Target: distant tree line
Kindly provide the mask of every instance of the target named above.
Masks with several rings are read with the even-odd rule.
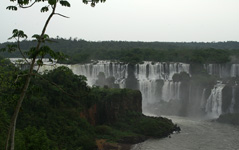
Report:
[[[225,63],[231,61],[231,56],[235,57],[239,57],[239,42],[235,42],[231,41],[227,42],[209,43],[201,43],[191,42],[187,43],[183,42],[137,42],[115,41],[93,42],[80,39],[81,40],[71,38],[67,40],[68,39],[58,38],[52,40],[55,42],[48,44],[53,50],[62,52],[69,56],[68,60],[61,63],[84,63],[89,62],[92,60],[113,60],[120,61],[128,63],[139,63],[143,61],[175,62],[198,63]],[[23,41],[21,44],[24,51],[35,45],[33,41]],[[5,57],[20,57],[19,53],[1,53]],[[0,48],[5,46],[10,43],[4,43],[0,45]]]

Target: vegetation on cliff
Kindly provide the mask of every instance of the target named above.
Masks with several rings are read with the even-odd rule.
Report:
[[[141,104],[141,92],[127,89],[108,89],[96,87],[92,88],[87,86],[85,77],[73,74],[71,70],[65,67],[60,67],[46,74],[42,75],[35,73],[25,101],[23,102],[23,106],[19,115],[18,124],[16,132],[16,150],[30,150],[34,149],[41,150],[52,150],[63,149],[74,150],[78,149],[85,150],[91,150],[96,149],[95,139],[102,138],[116,142],[129,142],[133,143],[145,139],[145,137],[162,137],[166,136],[172,132],[174,126],[171,120],[163,118],[153,118],[142,115]],[[25,76],[17,76],[25,73],[16,68],[8,62],[1,60],[0,67],[1,86],[0,89],[0,129],[0,147],[4,147],[7,132],[7,128],[16,102],[18,93],[21,89],[22,79]]]

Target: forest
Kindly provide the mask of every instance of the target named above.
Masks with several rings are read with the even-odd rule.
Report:
[[[199,63],[225,63],[235,59],[239,57],[239,43],[234,41],[211,43],[181,42],[138,42],[116,41],[108,41],[96,42],[74,39],[54,38],[51,43],[45,44],[50,47],[55,51],[61,52],[67,55],[68,57],[67,61],[60,62],[62,63],[86,63],[92,60],[107,60],[118,61],[135,64],[144,61],[171,62]],[[21,41],[21,47],[23,51],[28,49],[34,46],[35,42],[33,41]],[[3,52],[1,55],[8,58],[13,57],[20,57],[20,53],[16,52],[12,53]],[[2,43],[0,46],[2,48],[10,44],[17,44],[15,43]]]
[[[86,82],[86,77],[73,74],[71,70],[66,67],[60,67],[45,74],[39,74],[35,72],[25,100],[22,105],[19,116],[16,133],[16,150],[61,150],[65,149],[70,150],[91,150],[96,149],[96,139],[104,139],[111,143],[119,142],[120,143],[136,143],[144,140],[150,137],[158,138],[167,136],[173,132],[175,126],[170,119],[159,117],[147,117],[142,114],[141,98],[141,94],[138,90],[122,89],[114,89],[95,87],[89,87]],[[0,58],[0,129],[0,148],[4,147],[9,123],[25,78],[25,71],[20,70],[6,59]],[[122,108],[119,110],[113,110],[112,102],[116,106]],[[123,102],[131,107],[124,108]]]

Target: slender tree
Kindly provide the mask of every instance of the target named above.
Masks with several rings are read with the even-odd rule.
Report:
[[[53,16],[57,15],[63,17],[68,18],[68,17],[62,14],[56,12],[56,9],[58,5],[69,7],[71,6],[68,0],[11,0],[9,1],[14,3],[14,5],[9,6],[5,9],[16,11],[19,9],[25,9],[30,8],[34,5],[38,4],[39,3],[43,3],[47,5],[43,7],[40,10],[42,13],[50,11],[50,14],[47,19],[43,27],[41,34],[36,34],[32,36],[37,42],[36,46],[31,48],[30,49],[29,51],[25,52],[22,51],[20,45],[20,41],[27,38],[27,36],[24,32],[24,31],[16,29],[13,30],[13,35],[8,39],[14,39],[17,41],[16,44],[9,45],[5,48],[1,49],[1,51],[8,51],[10,52],[15,51],[19,51],[22,56],[23,60],[30,66],[27,74],[25,74],[26,78],[25,83],[23,87],[15,108],[14,113],[11,120],[7,137],[6,141],[5,150],[14,150],[15,146],[15,134],[16,126],[18,115],[30,83],[31,79],[31,78],[34,74],[33,73],[34,66],[37,64],[39,67],[43,65],[43,63],[42,59],[47,55],[51,56],[50,57],[49,61],[52,61],[52,59],[60,59],[65,58],[63,54],[59,52],[55,52],[48,47],[49,46],[42,45],[42,43],[51,41],[49,37],[46,33],[46,30]],[[93,8],[97,2],[105,2],[105,0],[83,0],[83,3],[87,4],[90,3]]]

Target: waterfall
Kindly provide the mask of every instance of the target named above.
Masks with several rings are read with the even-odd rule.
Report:
[[[189,73],[189,69],[190,65],[189,64],[181,63],[169,63],[155,62],[157,63],[147,62],[147,61],[142,64],[138,64],[134,67],[136,68],[135,74],[136,78],[140,80],[144,79],[155,80],[159,79],[166,80],[172,80],[173,75],[177,73],[184,72]]]
[[[234,85],[232,88],[232,97],[231,104],[229,110],[230,113],[234,113],[235,97],[235,94],[236,88]]]
[[[134,67],[130,66],[130,72],[129,69],[129,65],[124,63],[116,62],[104,61],[102,60],[91,63],[83,64],[75,64],[71,65],[63,64],[51,63],[44,60],[44,64],[39,70],[39,72],[43,72],[47,70],[52,70],[60,66],[65,66],[71,69],[75,74],[79,75],[83,75],[87,77],[87,83],[91,86],[95,85],[98,78],[99,73],[103,72],[106,78],[110,77],[114,77],[116,85],[117,83],[121,89],[126,87],[126,79],[130,79],[129,77],[134,76],[138,85],[138,89],[141,91],[143,100],[143,112],[147,108],[149,111],[152,107],[150,106],[158,107],[157,111],[161,108],[160,113],[164,111],[170,112],[174,115],[180,111],[187,115],[193,115],[198,113],[205,112],[209,116],[214,117],[218,117],[222,112],[222,90],[226,84],[217,83],[211,91],[210,95],[208,98],[209,92],[206,87],[201,87],[195,86],[191,88],[190,82],[185,85],[184,81],[180,82],[176,79],[175,81],[172,80],[174,75],[183,72],[189,73],[190,64],[178,63],[154,62],[146,61],[141,64],[136,64]],[[235,77],[239,75],[239,64],[224,64],[226,65],[218,64],[208,64],[203,67],[212,75],[218,75],[221,77]],[[233,87],[232,92],[232,98],[230,101],[230,105],[229,112],[234,112],[234,108],[237,101],[235,91],[235,87]],[[17,59],[13,59],[12,62],[17,62]],[[39,68],[36,65],[34,68],[35,69]],[[177,106],[177,110],[175,109]]]
[[[205,109],[205,104],[206,106],[205,102],[206,104],[206,98],[205,94],[206,92],[206,88],[204,88],[202,94],[200,106],[201,109]]]
[[[208,116],[211,117],[215,118],[219,117],[222,113],[222,91],[225,86],[225,84],[223,84],[219,82],[220,83],[217,83],[211,91],[211,93],[207,100],[206,107],[205,107],[206,109],[205,110]]]
[[[235,77],[239,76],[239,64],[232,64],[231,68],[231,72],[229,73],[231,73],[231,77]]]
[[[148,62],[144,62],[143,64],[139,64],[135,65],[136,70],[135,71],[135,76],[139,82],[139,89],[142,93],[143,99],[143,107],[147,105],[148,104],[159,102],[162,100],[166,102],[168,102],[171,100],[179,100],[180,98],[180,87],[181,83],[179,82],[173,82],[172,79],[173,75],[177,73],[184,72],[190,73],[189,72],[189,64],[181,63],[168,63],[154,62],[156,63]],[[162,91],[163,92],[156,90],[161,90],[157,88],[157,80],[161,80],[165,82],[163,84]],[[160,92],[163,94],[160,96],[155,93],[159,93]]]
[[[235,77],[239,76],[239,64],[204,64],[204,69],[209,73],[207,74],[219,76],[220,78]]]
[[[104,73],[106,78],[111,77],[111,76],[115,78],[115,83],[118,84],[119,84],[120,88],[124,88],[125,86],[125,79],[127,78],[128,74],[128,65],[126,64],[118,63],[107,61],[99,61],[96,63],[82,64],[68,65],[68,66],[73,72],[74,73],[78,75],[82,75],[86,76],[88,81],[87,81],[90,86],[94,85],[98,77],[97,77],[100,72],[102,72]]]
[[[175,82],[166,80],[164,83],[162,90],[162,100],[168,102],[171,100],[180,100],[180,87],[181,83],[179,82]]]
[[[156,103],[159,99],[160,98],[156,96],[157,88],[157,83],[153,81],[147,80],[141,80],[143,81],[139,81],[139,88],[142,93],[143,102],[143,106],[147,106],[145,105],[150,104]]]

